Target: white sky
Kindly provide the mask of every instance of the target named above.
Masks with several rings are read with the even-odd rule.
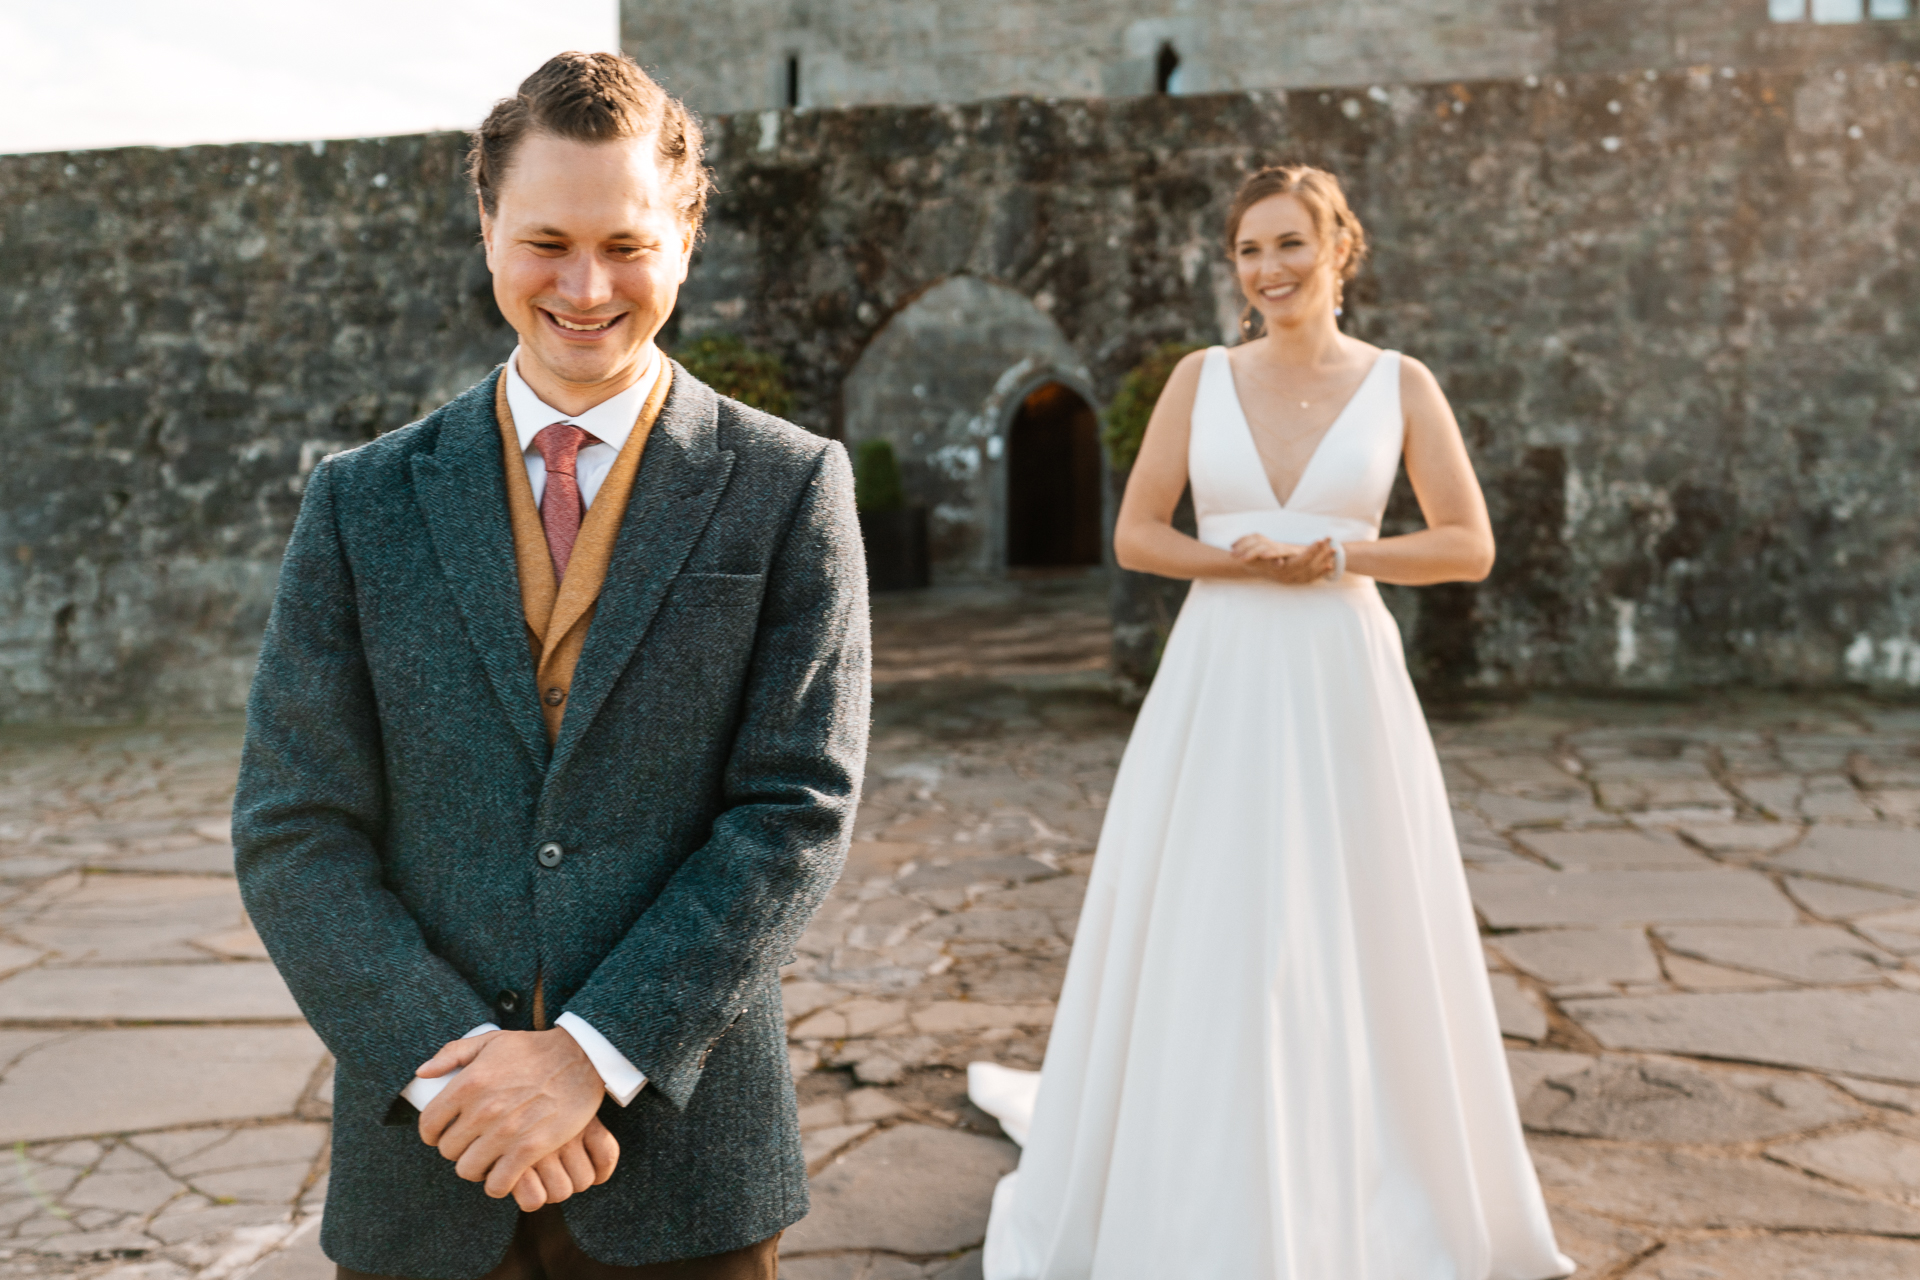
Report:
[[[0,153],[134,145],[377,136],[473,126],[489,107],[552,54],[569,49],[617,50],[617,0],[308,0],[300,4],[261,0],[0,0]]]

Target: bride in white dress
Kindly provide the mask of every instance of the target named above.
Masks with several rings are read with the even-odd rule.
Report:
[[[1187,357],[1156,405],[1118,517],[1115,554],[1125,568],[1193,581],[1116,779],[1043,1071],[1038,1077],[979,1062],[969,1071],[972,1096],[1025,1146],[1020,1168],[996,1189],[984,1260],[986,1280],[1541,1280],[1574,1271],[1557,1247],[1519,1123],[1437,758],[1376,581],[1411,584],[1483,579],[1494,555],[1486,509],[1451,410],[1424,365],[1341,334],[1335,320],[1342,287],[1365,253],[1364,234],[1331,174],[1295,167],[1255,173],[1234,200],[1226,238],[1240,284],[1267,336]],[[1403,453],[1427,528],[1380,539],[1379,523]],[[1171,527],[1174,508],[1190,481],[1198,518],[1198,541]]]

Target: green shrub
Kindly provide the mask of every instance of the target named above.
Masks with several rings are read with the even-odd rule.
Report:
[[[790,412],[793,397],[786,380],[783,362],[777,355],[757,350],[734,335],[709,332],[682,345],[673,354],[688,371],[720,393],[765,412],[784,417]]]
[[[885,439],[869,439],[858,446],[854,460],[856,508],[862,512],[896,511],[905,508],[905,497],[899,465],[892,444]]]
[[[1200,348],[1192,344],[1171,342],[1158,347],[1126,375],[1108,409],[1102,438],[1110,465],[1117,473],[1129,470],[1136,460],[1153,409],[1172,371],[1182,357]]]

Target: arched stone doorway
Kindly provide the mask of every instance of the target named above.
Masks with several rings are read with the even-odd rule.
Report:
[[[1060,381],[1047,381],[1031,390],[1020,403],[1009,424],[1006,447],[1006,562],[1010,569],[1098,565],[1102,560],[1102,480],[1098,417],[1081,394]]]
[[[1017,562],[1011,549],[1011,434],[1017,423],[1032,437],[1033,476],[1054,475],[1055,499],[1060,475],[1079,476],[1072,461],[1051,465],[1044,460],[1064,433],[1070,457],[1092,460],[1093,554],[1086,560],[1041,559],[1038,563],[1100,563],[1100,459],[1088,372],[1051,317],[1021,292],[977,277],[960,274],[939,282],[891,317],[872,338],[843,385],[845,436],[849,449],[876,437],[894,444],[909,500],[928,507],[935,583],[996,578]],[[1077,401],[1087,415],[1061,424],[1051,415],[1044,395],[1029,414],[1027,402],[1050,386],[1061,387],[1065,409]],[[1093,441],[1092,452],[1070,444],[1072,440]],[[1035,555],[1055,556],[1044,541]],[[1075,543],[1072,555],[1086,555],[1084,543]]]

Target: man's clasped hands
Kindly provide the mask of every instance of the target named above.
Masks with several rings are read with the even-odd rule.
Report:
[[[497,1199],[511,1194],[521,1209],[530,1212],[608,1181],[619,1159],[619,1143],[596,1116],[604,1091],[602,1079],[571,1034],[558,1028],[537,1032],[495,1031],[451,1042],[418,1069],[417,1075],[431,1079],[461,1072],[421,1113],[418,1124],[420,1138],[454,1163],[460,1178],[485,1184],[486,1194]]]

